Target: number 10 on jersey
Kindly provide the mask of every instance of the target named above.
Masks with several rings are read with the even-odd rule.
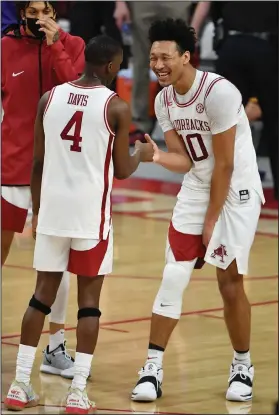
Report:
[[[193,134],[187,134],[185,137],[185,142],[183,137],[180,133],[179,135],[181,140],[187,152],[191,156],[192,160],[196,162],[201,161],[207,159],[209,155],[208,154],[207,150],[201,135],[197,133]],[[187,147],[186,145],[187,142]]]

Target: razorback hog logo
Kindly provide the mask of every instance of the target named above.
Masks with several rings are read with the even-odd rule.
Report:
[[[216,258],[216,256],[220,257],[220,260],[223,264],[224,262],[224,256],[228,256],[227,253],[226,248],[225,246],[221,244],[217,249],[215,249],[211,255],[211,257]]]

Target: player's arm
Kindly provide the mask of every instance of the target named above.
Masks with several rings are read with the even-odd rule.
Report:
[[[214,226],[218,219],[228,194],[232,175],[234,167],[234,155],[236,128],[240,115],[242,102],[242,98],[240,93],[232,84],[225,80],[221,80],[214,85],[206,100],[206,109],[212,134],[212,145],[215,162],[212,174],[209,204],[205,220],[205,226]]]
[[[221,133],[212,136],[212,144],[215,163],[212,174],[210,193],[210,200],[205,221],[215,225],[228,195],[230,184],[234,166],[234,149],[236,126],[234,126],[229,129]]]
[[[108,110],[108,120],[112,130],[115,131],[115,135],[113,151],[114,175],[117,179],[126,179],[136,170],[140,162],[144,161],[141,149],[141,142],[136,142],[135,149],[132,155],[130,154],[129,141],[129,131],[131,123],[131,114],[130,109],[127,103],[118,97],[116,95],[110,102]]]
[[[156,116],[161,127],[164,133],[164,136],[167,148],[167,152],[161,150],[156,146],[154,149],[155,153],[153,159],[154,162],[171,171],[177,173],[186,173],[190,170],[192,166],[192,162],[188,154],[185,146],[182,139],[174,129],[172,124],[169,118],[168,113],[163,101],[162,91],[157,96],[155,100],[155,110]]]
[[[164,136],[168,151],[166,152],[158,148],[157,144],[148,136],[150,135],[145,135],[147,141],[153,145],[154,153],[153,159],[154,163],[158,164],[172,172],[177,173],[185,174],[190,170],[192,166],[192,162],[181,139],[175,130],[171,130],[164,133]]]
[[[33,165],[31,177],[31,189],[32,201],[33,215],[38,215],[40,206],[41,185],[43,169],[44,162],[45,146],[45,139],[43,125],[43,116],[47,101],[49,96],[49,91],[40,99],[38,106],[36,119],[35,123],[34,134],[34,144],[33,161]]]
[[[211,5],[211,1],[201,1],[197,3],[196,8],[194,12],[190,26],[194,28],[197,35],[199,35],[201,28],[203,25],[209,13]]]

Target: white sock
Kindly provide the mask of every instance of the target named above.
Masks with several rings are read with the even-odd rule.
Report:
[[[89,375],[92,361],[93,357],[93,355],[82,353],[76,352],[75,356],[74,371],[74,377],[72,383],[72,388],[77,388],[82,391],[86,388],[86,382]]]
[[[251,362],[250,353],[249,351],[245,353],[239,353],[235,351],[234,350],[233,364],[241,364],[245,365],[249,368],[251,366]]]
[[[59,345],[63,344],[64,340],[64,335],[65,331],[66,330],[62,329],[58,331],[54,334],[52,334],[50,335],[49,344],[49,350],[50,352],[56,349]]]
[[[153,349],[148,349],[148,357],[146,361],[146,365],[148,363],[155,363],[160,369],[162,366],[163,362],[163,358],[164,352],[162,351],[157,350]]]
[[[16,381],[24,383],[28,386],[30,382],[30,378],[33,365],[35,358],[37,347],[34,347],[20,344],[19,347],[17,358],[16,369]]]

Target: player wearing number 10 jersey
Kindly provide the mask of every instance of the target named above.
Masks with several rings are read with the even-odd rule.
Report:
[[[143,143],[138,142],[133,156],[129,152],[129,132],[131,117],[129,106],[107,87],[113,80],[119,70],[123,55],[121,47],[115,40],[107,36],[98,36],[90,41],[85,50],[85,72],[80,79],[56,87],[42,97],[39,104],[35,127],[34,159],[31,186],[33,209],[33,232],[36,237],[34,260],[34,266],[38,272],[36,288],[22,322],[21,340],[17,361],[16,379],[12,384],[5,402],[6,408],[18,410],[37,405],[38,400],[30,384],[30,376],[45,317],[49,313],[59,287],[63,271],[67,270],[78,275],[78,306],[77,345],[74,367],[74,378],[66,401],[66,412],[87,414],[94,410],[95,406],[88,398],[85,388],[98,335],[100,311],[99,301],[104,275],[111,273],[113,257],[113,242],[111,212],[111,196],[113,176],[123,179],[131,175],[136,169],[141,159]]]
[[[151,401],[161,396],[163,354],[171,334],[181,315],[183,294],[194,268],[200,268],[204,261],[216,267],[219,288],[224,304],[224,316],[234,352],[233,361],[230,369],[229,384],[226,396],[227,400],[244,401],[252,399],[252,387],[254,372],[249,353],[250,341],[250,306],[243,287],[243,274],[247,274],[249,254],[256,230],[261,208],[264,198],[248,121],[242,103],[242,97],[237,88],[221,76],[194,69],[188,61],[195,48],[195,33],[182,20],[156,21],[150,28],[149,37],[151,42],[150,65],[163,88],[156,98],[155,107],[157,118],[163,130],[168,151],[163,153],[147,135],[154,148],[153,161],[174,172],[186,173],[173,213],[169,229],[166,250],[166,261],[162,282],[153,306],[148,357],[140,373],[140,378],[132,393],[132,401]]]

